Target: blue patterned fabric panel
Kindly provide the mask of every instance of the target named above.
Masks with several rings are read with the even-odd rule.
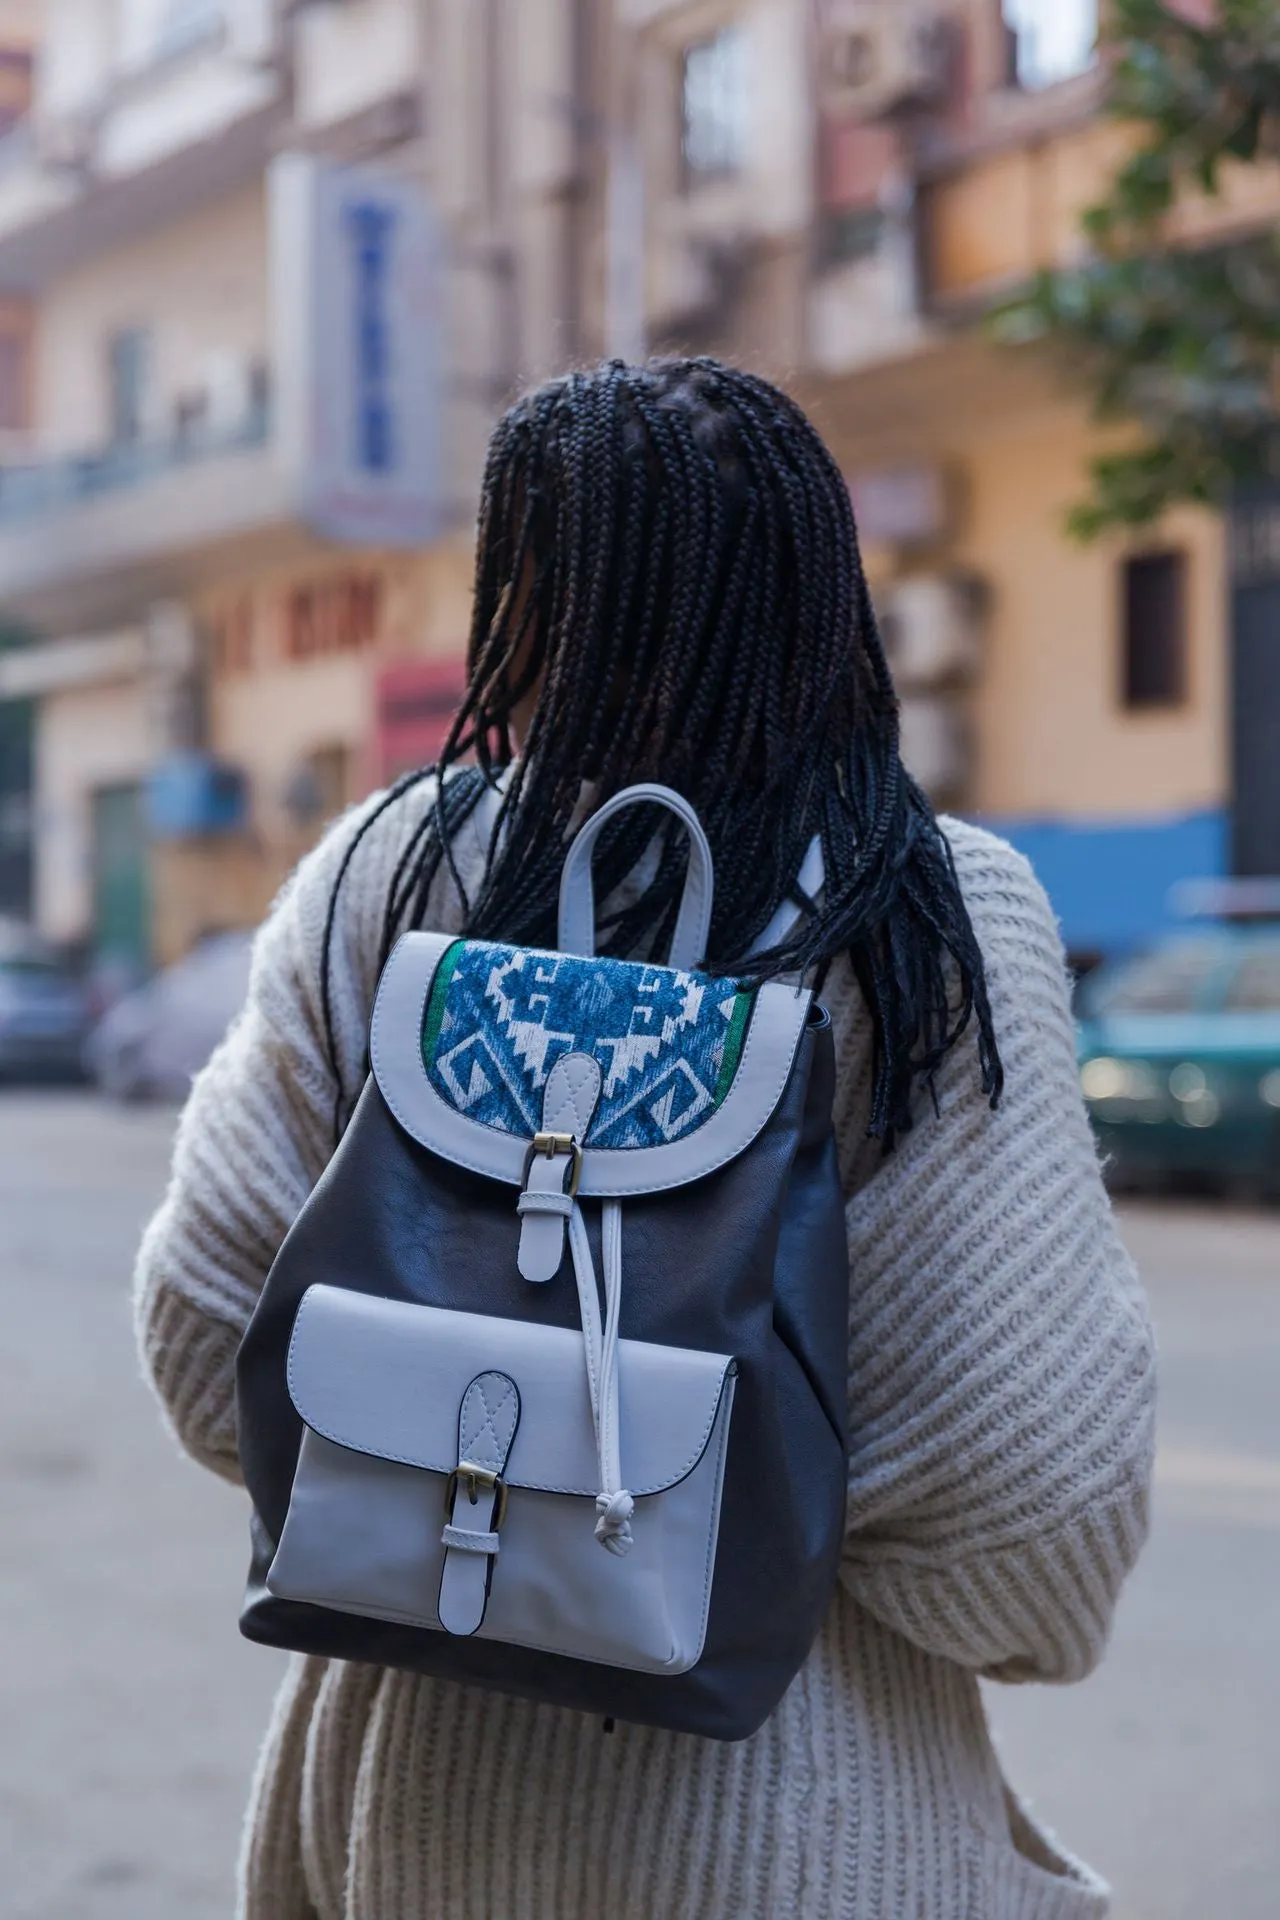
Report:
[[[541,1126],[545,1082],[557,1059],[569,1051],[588,1052],[598,1060],[604,1077],[601,1098],[584,1144],[595,1147],[642,1148],[668,1143],[695,1130],[720,1105],[736,1071],[754,996],[736,981],[630,962],[559,955],[462,940],[447,951],[440,964],[427,1009],[423,1038],[424,1062],[434,1089],[457,1112],[503,1132],[530,1138]]]

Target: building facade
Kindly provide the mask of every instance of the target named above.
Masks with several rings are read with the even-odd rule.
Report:
[[[667,0],[632,0],[624,9],[640,69],[646,160],[646,338],[654,345],[689,341],[743,354],[792,385],[817,419],[851,484],[875,597],[902,693],[904,754],[938,800],[988,820],[1031,854],[1059,908],[1069,945],[1081,958],[1142,941],[1166,923],[1169,890],[1179,878],[1225,872],[1234,835],[1229,541],[1220,515],[1186,510],[1138,536],[1077,545],[1064,532],[1068,508],[1085,490],[1087,460],[1104,445],[1085,396],[1050,355],[989,345],[983,317],[1040,268],[1080,257],[1080,214],[1104,189],[1131,136],[1104,115],[1094,0]],[[1222,199],[1185,205],[1171,224],[1171,244],[1189,244],[1264,229],[1280,210],[1280,173],[1263,165],[1229,177]]]
[[[813,354],[806,390],[848,472],[931,482],[940,515],[894,526],[894,488],[879,519],[863,516],[889,621],[904,591],[909,612],[922,573],[971,583],[977,611],[967,662],[956,675],[952,648],[926,648],[936,667],[902,675],[909,722],[915,698],[923,702],[944,788],[1025,848],[1051,890],[1071,947],[1083,955],[1133,944],[1165,922],[1170,886],[1189,874],[1219,874],[1227,861],[1230,794],[1228,578],[1221,517],[1189,510],[1140,535],[1080,546],[1064,534],[1067,509],[1085,490],[1087,461],[1102,445],[1085,400],[1051,356],[991,348],[980,336],[983,314],[1040,269],[1079,257],[1081,211],[1102,193],[1129,136],[1101,114],[1102,77],[1092,56],[1097,10],[1081,0],[1018,0],[923,10],[830,3],[826,43],[836,71],[860,71],[850,46],[883,47],[881,72],[898,74],[888,95],[836,83],[821,97],[823,225],[834,237],[812,290]],[[1184,236],[1274,220],[1280,189],[1272,170],[1234,181],[1223,205],[1188,209]],[[901,327],[898,351],[866,346],[853,317],[898,246],[909,261],[897,286]]]
[[[438,745],[462,684],[475,492],[488,425],[523,377],[550,370],[578,349],[565,282],[577,284],[573,40],[568,6],[525,0],[496,38],[482,0],[353,0],[312,8],[245,0],[52,0],[0,33],[0,114],[7,59],[27,76],[27,97],[0,154],[0,610],[35,643],[0,657],[0,698],[35,703],[34,914],[48,936],[84,943],[126,975],[177,956],[207,929],[257,920],[288,869],[336,810]]]
[[[1232,800],[1228,543],[1218,515],[1186,511],[1142,538],[1072,545],[1063,521],[1099,441],[1084,399],[1050,357],[988,345],[982,316],[1035,268],[1074,257],[1080,211],[1103,187],[1126,136],[1102,115],[1093,0],[351,0],[314,7],[248,0],[50,0],[37,25],[16,10],[0,58],[20,106],[0,147],[0,606],[41,640],[0,660],[0,693],[36,701],[36,911],[45,930],[145,962],[180,952],[204,926],[251,920],[332,810],[435,750],[460,685],[477,480],[490,421],[521,384],[602,352],[717,350],[784,379],[811,409],[847,476],[902,696],[905,756],[938,800],[989,820],[1032,853],[1079,954],[1129,945],[1160,927],[1173,881],[1225,870]],[[1273,223],[1280,201],[1275,171],[1257,167],[1178,215],[1184,241]],[[398,294],[385,248],[394,230],[419,266]]]

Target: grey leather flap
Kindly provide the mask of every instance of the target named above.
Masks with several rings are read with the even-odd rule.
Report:
[[[288,1385],[293,1404],[306,1425],[324,1438],[352,1450],[447,1475],[457,1464],[459,1406],[470,1383],[483,1371],[496,1368],[517,1382],[522,1412],[504,1476],[512,1486],[595,1497],[599,1472],[582,1334],[574,1331],[383,1299],[323,1285],[312,1285],[299,1307],[288,1352]],[[706,1449],[732,1362],[728,1357],[623,1339],[620,1343],[621,1456],[629,1489],[637,1496],[658,1493],[687,1477]]]
[[[621,1197],[677,1187],[703,1177],[743,1153],[767,1123],[788,1082],[813,998],[808,991],[772,981],[760,987],[736,1075],[719,1108],[694,1131],[660,1146],[584,1149],[579,1192],[584,1196]],[[374,1077],[390,1111],[411,1137],[454,1164],[516,1186],[523,1184],[529,1141],[456,1112],[435,1090],[424,1064],[421,1040],[425,1013],[437,967],[457,936],[411,932],[400,939],[381,976],[371,1026],[370,1055]]]

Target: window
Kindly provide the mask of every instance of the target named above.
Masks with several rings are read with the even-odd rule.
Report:
[[[1003,15],[1009,47],[1008,83],[1031,91],[1046,88],[1086,71],[1093,64],[1098,22],[1097,0],[1003,0]]]
[[[688,47],[683,55],[681,79],[681,155],[687,184],[738,173],[744,164],[746,137],[746,68],[744,35],[737,26],[725,27],[711,38]]]
[[[1228,990],[1225,1000],[1226,1008],[1233,1011],[1280,1013],[1280,944],[1258,948],[1246,954]]]
[[[377,644],[380,635],[383,610],[382,581],[377,574],[352,571],[292,588],[285,605],[284,653],[291,662],[344,653],[357,653]]]
[[[351,756],[346,746],[335,745],[318,748],[306,755],[296,766],[286,782],[282,796],[285,809],[295,827],[300,831],[313,830],[342,811],[349,801],[351,782]]]
[[[1121,695],[1123,706],[1135,710],[1175,706],[1186,699],[1186,557],[1182,552],[1172,551],[1131,556],[1123,565]]]
[[[146,329],[131,327],[113,333],[108,343],[108,432],[111,445],[117,447],[131,447],[140,444],[145,430],[150,356],[150,341]]]
[[[820,216],[817,233],[817,255],[820,267],[825,269],[872,257],[879,251],[884,239],[887,223],[884,211],[877,206],[825,210]]]
[[[345,808],[351,796],[351,754],[344,745],[331,745],[316,749],[308,757],[308,763],[315,780],[322,818],[334,818]]]

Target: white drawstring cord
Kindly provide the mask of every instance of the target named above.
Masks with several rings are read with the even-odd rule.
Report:
[[[596,1537],[612,1554],[625,1555],[634,1543],[630,1524],[634,1509],[634,1498],[621,1482],[619,1412],[618,1346],[621,1296],[621,1203],[616,1199],[604,1199],[602,1226],[605,1314],[602,1328],[595,1270],[584,1218],[576,1200],[569,1218],[569,1237],[580,1303],[592,1414],[596,1434],[600,1491],[597,1497]]]

